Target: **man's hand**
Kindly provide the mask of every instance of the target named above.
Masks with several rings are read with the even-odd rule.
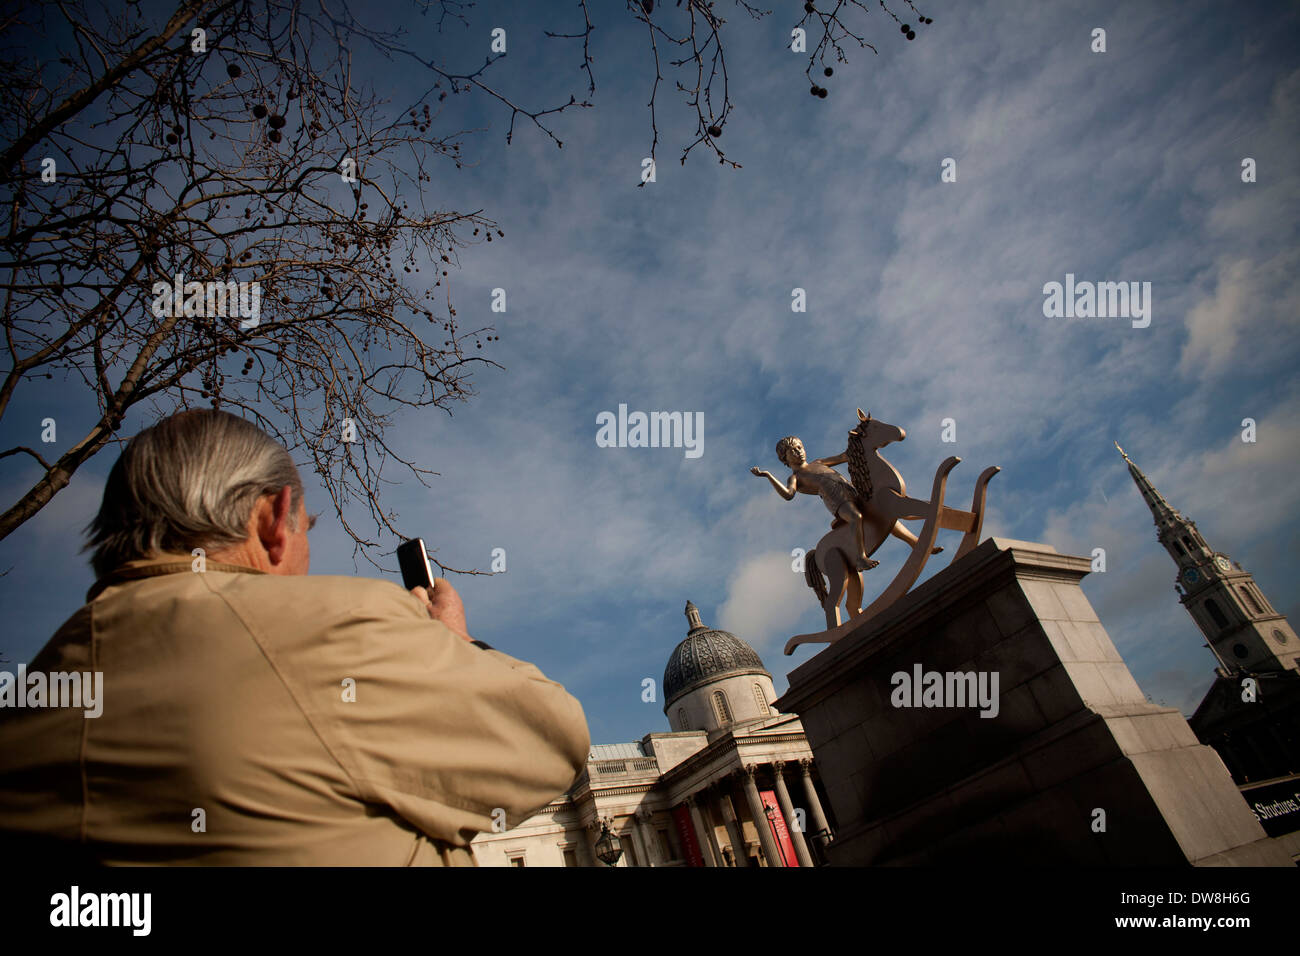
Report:
[[[432,596],[424,587],[414,587],[410,592],[425,605],[431,618],[441,622],[467,641],[472,642],[473,638],[468,635],[463,604],[458,594],[445,578],[440,578],[436,580]]]

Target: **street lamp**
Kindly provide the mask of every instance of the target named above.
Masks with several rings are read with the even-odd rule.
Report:
[[[776,821],[777,807],[772,804],[764,804],[763,807],[774,842],[776,842],[778,852],[783,867],[789,867],[793,865],[787,857],[785,848],[777,837]]]
[[[602,832],[595,845],[597,857],[607,865],[613,866],[619,861],[623,852],[618,838],[610,832],[607,821],[602,821]]]

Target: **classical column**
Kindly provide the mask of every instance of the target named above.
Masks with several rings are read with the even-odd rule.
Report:
[[[756,766],[752,764],[745,766],[741,780],[755,828],[759,836],[761,846],[769,867],[780,867],[784,866],[780,851],[768,820],[755,780]]]
[[[812,833],[825,832],[829,837],[830,833],[829,825],[825,816],[811,776],[811,768],[812,760],[808,758],[801,758],[799,762],[806,796],[809,804],[809,812],[812,818]]]
[[[695,794],[689,794],[685,801],[687,805],[702,858],[706,867],[714,867],[718,865],[714,861],[713,853],[698,805]]]
[[[728,789],[725,785],[725,779],[720,783],[718,798],[726,827],[730,840],[734,864],[737,868],[749,866],[746,845],[743,838],[743,830],[738,822]]]
[[[791,836],[800,867],[812,867],[813,863],[801,828],[797,826],[794,808],[783,776],[784,762],[779,760],[772,763],[775,780],[775,787],[779,804],[786,823],[786,827]]]
[[[716,867],[724,867],[728,865],[716,836],[716,815],[714,811],[714,802],[712,784],[698,794],[700,813],[705,825],[708,843],[712,851]]]

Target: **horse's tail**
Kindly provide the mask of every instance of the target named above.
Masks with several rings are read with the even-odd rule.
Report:
[[[824,605],[828,597],[826,582],[816,560],[816,550],[806,552],[805,558],[805,579],[808,586],[813,589],[820,603]]]

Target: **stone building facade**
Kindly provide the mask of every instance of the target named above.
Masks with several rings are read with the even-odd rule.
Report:
[[[688,632],[669,658],[662,684],[670,733],[648,733],[638,742],[592,746],[586,769],[570,791],[525,822],[503,833],[482,833],[472,844],[480,866],[606,866],[597,856],[597,842],[606,830],[616,837],[622,852],[616,866],[812,866],[820,863],[834,831],[812,755],[798,717],[780,714],[771,706],[776,697],[771,677],[753,648],[731,633],[705,626],[695,605],[687,603]]]

